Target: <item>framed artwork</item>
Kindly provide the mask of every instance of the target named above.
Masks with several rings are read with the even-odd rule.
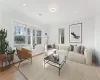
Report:
[[[78,24],[73,24],[69,26],[69,42],[72,43],[82,43],[82,23],[76,23]]]

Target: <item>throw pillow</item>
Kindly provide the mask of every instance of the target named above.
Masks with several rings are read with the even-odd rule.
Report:
[[[70,45],[70,51],[73,51],[74,49],[74,45]]]
[[[76,53],[80,53],[81,47],[82,46],[74,46],[74,52]]]
[[[84,54],[85,48],[84,46],[81,46],[81,54],[85,55]]]
[[[55,43],[54,45],[53,43],[52,48],[54,48],[55,50],[56,46]]]
[[[51,45],[47,45],[47,49],[51,49],[53,47]]]

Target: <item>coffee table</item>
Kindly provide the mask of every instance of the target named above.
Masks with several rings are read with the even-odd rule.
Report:
[[[50,55],[44,58],[44,67],[45,69],[45,64],[47,64],[47,63],[59,69],[58,73],[60,77],[60,71],[62,67],[66,62],[66,56],[62,55],[59,55],[59,61],[58,61],[54,58],[53,54]]]

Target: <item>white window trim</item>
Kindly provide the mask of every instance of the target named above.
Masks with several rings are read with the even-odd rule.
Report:
[[[59,28],[58,31],[58,35],[59,33],[58,38],[58,43],[61,44],[62,44],[61,41],[61,37],[60,30],[64,30],[64,45],[65,43],[65,28]]]
[[[42,43],[42,29],[35,27],[26,25],[27,24],[23,24],[15,21],[13,23],[13,36],[14,46],[20,46],[18,45],[23,46],[28,45],[33,45],[33,28],[35,31],[35,37],[34,35],[35,39],[35,44],[37,44],[37,37],[41,37],[41,45]],[[25,40],[25,44],[15,44],[14,37],[17,35],[14,34],[15,30],[14,25],[16,23],[20,24],[25,25],[26,28]],[[29,35],[27,33],[27,29],[30,28],[31,33],[30,37],[31,35],[31,40],[30,44],[28,44],[28,37]],[[37,36],[37,30],[40,30],[41,32],[41,36]],[[22,34],[22,36],[23,36],[23,35]]]

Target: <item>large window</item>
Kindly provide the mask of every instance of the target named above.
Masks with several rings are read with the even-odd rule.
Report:
[[[15,23],[14,26],[14,44],[25,44],[26,40],[26,25],[18,23]]]
[[[59,31],[59,44],[64,44],[64,28],[60,28],[62,29],[59,29],[58,33]]]
[[[14,23],[14,45],[29,45],[33,44],[31,45],[36,44],[41,44],[42,43],[41,39],[42,41],[41,36],[42,38],[42,30],[38,29],[39,28],[30,27],[28,26],[27,28],[27,25],[15,22]]]
[[[37,44],[41,44],[41,30],[37,30],[37,36],[36,34],[37,40]]]
[[[31,29],[29,28],[27,28],[27,38],[28,42],[27,40],[28,44],[31,44]]]
[[[36,44],[35,41],[36,43],[35,37],[36,33],[35,28],[33,28],[32,33],[33,33],[32,36],[32,41],[33,43],[31,44]]]

